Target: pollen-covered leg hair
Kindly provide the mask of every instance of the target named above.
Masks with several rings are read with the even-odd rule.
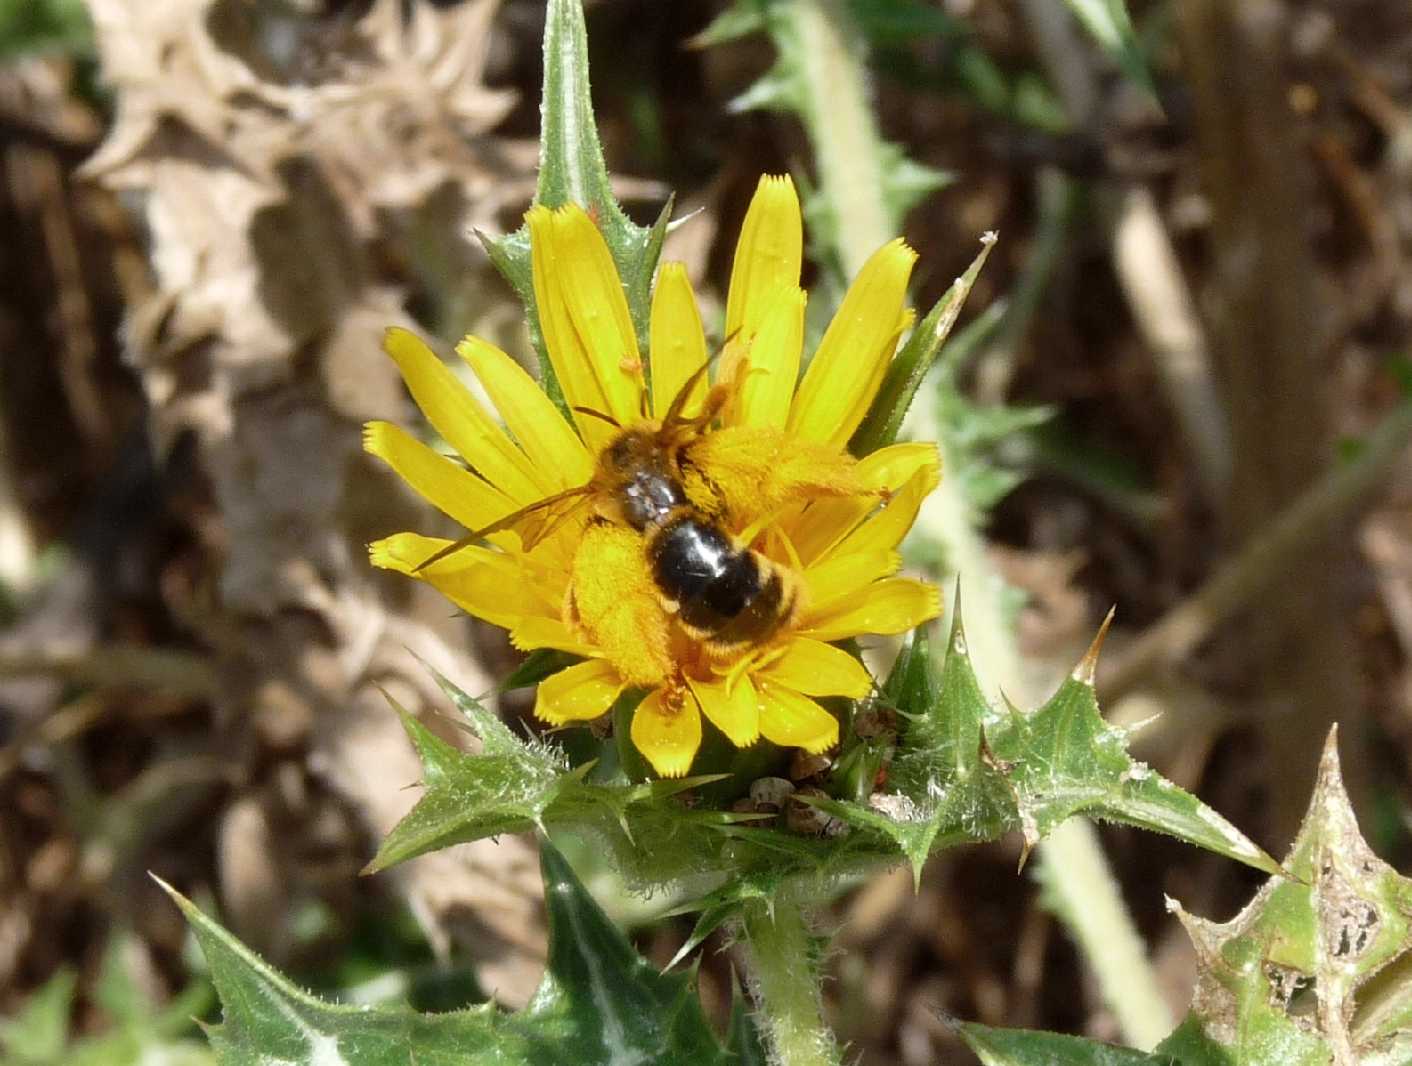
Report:
[[[728,426],[690,441],[683,458],[686,465],[700,469],[719,490],[729,513],[747,517],[820,498],[857,496],[877,497],[877,490],[865,484],[852,457],[829,445],[789,438],[782,430],[749,426]]]

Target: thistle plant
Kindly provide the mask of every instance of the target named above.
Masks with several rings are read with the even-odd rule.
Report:
[[[372,563],[430,584],[467,613],[503,628],[528,658],[506,686],[533,685],[542,735],[522,735],[446,677],[440,686],[478,750],[467,754],[398,708],[424,768],[418,804],[382,843],[367,873],[458,843],[514,832],[539,832],[549,917],[550,963],[538,995],[518,1014],[487,1005],[439,1015],[333,1006],[303,994],[183,899],[225,1007],[211,1038],[224,1061],[321,1063],[840,1063],[844,1056],[824,1017],[819,911],[848,879],[906,862],[916,878],[936,851],[1021,833],[1027,851],[1064,820],[1080,813],[1171,835],[1266,872],[1272,880],[1246,913],[1224,928],[1185,918],[1205,967],[1190,1016],[1154,1056],[1067,1037],[957,1025],[987,1063],[1174,1063],[1407,1061],[1406,998],[1396,980],[1380,984],[1360,1020],[1357,992],[1407,948],[1412,886],[1366,853],[1343,798],[1332,746],[1304,833],[1283,867],[1213,810],[1127,755],[1125,733],[1103,722],[1093,688],[1103,632],[1050,699],[1032,710],[993,704],[973,669],[963,621],[953,607],[940,640],[938,590],[898,574],[898,546],[944,472],[933,443],[896,441],[904,411],[943,343],[993,241],[918,325],[906,301],[915,252],[898,240],[869,251],[816,349],[805,358],[801,207],[790,178],[763,176],[738,240],[719,343],[710,342],[683,267],[659,261],[671,209],[650,230],[632,224],[612,198],[589,103],[583,19],[577,0],[551,0],[547,28],[540,186],[522,230],[484,243],[524,302],[541,367],[538,381],[491,343],[469,336],[456,349],[495,408],[485,407],[422,338],[392,329],[385,345],[419,407],[456,459],[385,421],[367,426],[366,448],[467,532],[457,539],[394,531],[371,546]],[[678,962],[723,928],[744,946],[743,996],[724,1036],[708,1025],[687,973],[661,973],[634,954],[547,838],[560,830],[592,838],[628,886],[698,916]],[[862,653],[876,635],[912,634],[877,678]],[[1305,986],[1317,988],[1314,1013],[1295,1002]]]
[[[844,447],[870,408],[906,320],[903,306],[914,253],[898,240],[883,246],[862,269],[802,378],[805,294],[798,287],[802,250],[801,210],[790,179],[765,177],[747,215],[732,277],[719,386],[706,388],[707,343],[683,265],[663,263],[651,296],[650,388],[617,269],[603,236],[581,206],[535,207],[528,215],[535,296],[545,348],[573,420],[567,420],[511,357],[473,336],[458,348],[501,412],[511,440],[427,346],[405,331],[390,332],[387,345],[419,407],[467,464],[464,468],[386,422],[368,426],[367,447],[438,508],[475,531],[485,547],[403,533],[373,544],[373,563],[427,580],[468,613],[507,628],[516,648],[564,652],[580,660],[539,682],[534,714],[549,725],[600,719],[619,699],[632,702],[630,740],[660,777],[683,777],[699,751],[703,716],[737,749],[760,740],[818,755],[838,744],[839,721],[818,698],[863,699],[874,685],[859,659],[831,641],[909,631],[940,613],[936,588],[901,576],[897,546],[941,474],[935,446],[900,443],[855,460]],[[720,544],[700,542],[717,525],[752,553],[716,582],[672,569],[715,566]],[[654,488],[674,495],[648,537],[623,519],[620,511]],[[712,598],[752,595],[753,623]]]

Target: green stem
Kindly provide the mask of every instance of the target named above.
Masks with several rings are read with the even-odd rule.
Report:
[[[1147,957],[1146,948],[1131,919],[1091,821],[1073,817],[1054,829],[1040,847],[1037,877],[1045,883],[1050,908],[1057,913],[1084,954],[1127,1041],[1139,1049],[1150,1050],[1172,1031],[1173,1019]]]
[[[1152,1047],[1171,1030],[1172,1018],[1095,832],[1082,819],[1072,819],[1051,833],[1036,849],[1037,876],[1046,884],[1050,908],[1059,916],[1091,967],[1103,996],[1130,1044],[1143,1049]],[[964,461],[944,435],[945,427],[924,405],[935,400],[923,389],[911,417],[939,427],[945,469],[954,472],[925,503],[917,527],[941,542],[955,577],[961,584],[968,643],[978,676],[992,698],[1000,694],[1022,706],[1036,706],[1048,696],[1057,679],[1053,664],[1024,660],[1004,610],[1005,583],[991,561],[959,477],[953,476]]]
[[[823,1020],[818,953],[797,894],[785,890],[769,901],[752,903],[746,908],[743,920],[745,937],[749,951],[751,981],[760,1007],[760,1019],[772,1052],[772,1061],[782,1066],[840,1066],[840,1051],[832,1033]]]
[[[820,190],[834,220],[835,248],[845,278],[853,278],[871,253],[892,237],[897,225],[880,192],[885,186],[881,142],[872,110],[861,33],[839,0],[797,0],[786,8],[794,24],[799,45],[798,59],[803,91],[801,112],[815,154]]]
[[[799,49],[794,58],[802,80],[798,102],[818,165],[820,191],[834,220],[835,253],[847,276],[852,276],[870,253],[895,235],[896,223],[884,199],[882,144],[870,105],[862,38],[840,0],[798,0],[783,7],[794,21]],[[1038,860],[1060,916],[1089,914],[1088,921],[1066,923],[1094,970],[1105,997],[1132,1043],[1149,1047],[1170,1028],[1170,1016],[1095,834],[1078,828],[1053,835],[1038,848]],[[975,515],[963,495],[961,480],[952,473],[929,500],[921,519],[942,542],[955,573],[964,581],[967,631],[978,672],[991,689],[1029,706],[1041,703],[1060,676],[1049,664],[1024,662],[1003,607],[1005,583],[990,561]],[[959,470],[956,444],[945,439],[945,427],[933,417],[948,470]],[[1110,902],[1100,912],[1085,910],[1094,891]],[[1112,943],[1128,945],[1130,950],[1109,952]]]

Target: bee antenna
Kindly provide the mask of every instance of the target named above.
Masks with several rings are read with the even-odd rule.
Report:
[[[616,428],[621,429],[621,423],[611,415],[585,406],[573,406],[571,410],[600,420]]]
[[[742,328],[738,327],[728,334],[717,351],[706,359],[681,386],[672,401],[663,419],[663,425],[670,425],[676,422],[683,421],[680,416],[690,394],[725,350],[740,334]]]

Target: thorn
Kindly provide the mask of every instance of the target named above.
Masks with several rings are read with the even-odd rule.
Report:
[[[1135,736],[1162,717],[1162,713],[1160,710],[1145,718],[1127,725],[1116,727],[1125,741]]]
[[[166,894],[175,899],[181,895],[169,883],[154,871],[146,870],[147,876],[161,888]]]
[[[961,595],[960,582],[958,578],[953,597],[953,606],[951,618],[951,629],[948,642],[948,649],[963,657],[968,656],[968,648],[961,605]]]
[[[1325,765],[1331,763],[1335,769],[1339,769],[1338,740],[1339,723],[1335,722],[1330,727],[1321,756],[1321,768]]]
[[[1099,656],[1112,622],[1117,608],[1111,607],[1090,646],[1071,674],[1072,679],[1091,687],[1094,683]]]
[[[1027,833],[1023,839],[1022,847],[1018,862],[1016,871],[1017,875],[1023,872],[1029,857],[1033,850],[1035,842],[1029,839]]]
[[[697,945],[693,943],[691,938],[689,938],[676,953],[663,969],[664,973],[673,969],[691,953]]]

